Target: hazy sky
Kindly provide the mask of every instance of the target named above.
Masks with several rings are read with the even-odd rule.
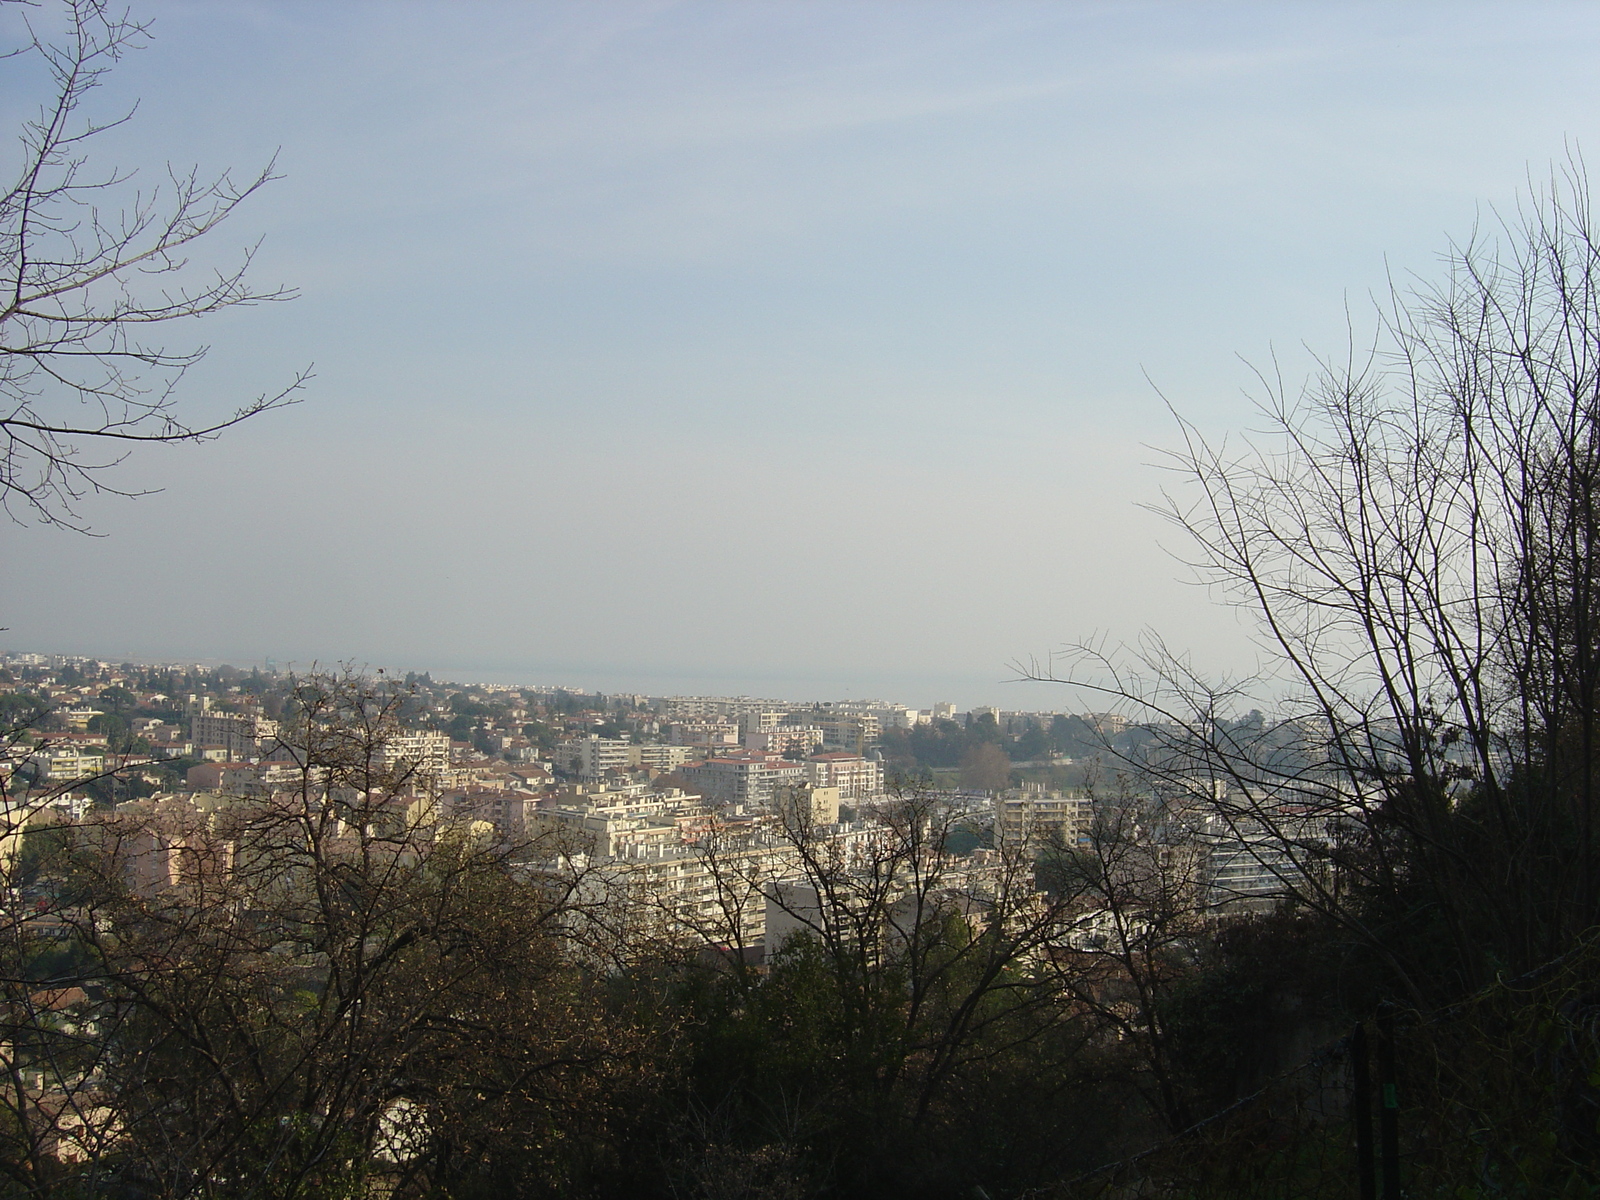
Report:
[[[1593,144],[1600,108],[1600,7],[1594,4],[897,2],[203,3],[140,3],[154,44],[128,59],[93,102],[108,115],[139,99],[137,117],[95,150],[106,164],[252,169],[276,153],[283,177],[214,236],[217,253],[263,238],[255,279],[300,289],[295,303],[229,313],[192,332],[215,349],[188,385],[192,413],[221,411],[315,363],[306,401],[205,446],[136,455],[119,480],[161,494],[85,506],[98,537],[1,526],[0,646],[118,656],[336,662],[592,688],[1060,706],[1059,692],[1006,681],[1010,662],[1092,634],[1129,639],[1151,626],[1216,669],[1250,665],[1249,627],[1183,579],[1172,534],[1142,508],[1163,486],[1153,450],[1176,436],[1160,394],[1209,432],[1250,425],[1250,363],[1340,349],[1390,274],[1432,274],[1440,251],[1572,145]],[[40,96],[32,78],[0,64],[0,111],[11,128]]]

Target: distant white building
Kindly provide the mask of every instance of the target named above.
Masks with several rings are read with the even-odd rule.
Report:
[[[725,805],[743,805],[755,808],[766,808],[772,803],[775,789],[778,785],[807,782],[807,771],[804,765],[773,754],[745,752],[685,764],[678,773],[709,802]]]
[[[658,772],[673,772],[694,757],[693,747],[653,744],[643,744],[632,748],[636,752],[638,767]]]
[[[1092,816],[1092,802],[1085,792],[1074,790],[1047,790],[1039,783],[997,792],[992,800],[997,844],[1012,846],[1056,844],[1071,847],[1089,833]]]
[[[405,772],[418,782],[427,785],[435,784],[451,766],[451,743],[447,732],[420,730],[391,735],[382,745],[379,756],[383,769],[398,773]]]
[[[631,743],[625,739],[605,738],[593,734],[557,743],[552,756],[554,764],[558,770],[586,781],[598,780],[611,771],[626,770],[630,764]]]
[[[823,730],[814,726],[779,725],[765,730],[749,730],[744,736],[744,748],[755,752],[785,754],[795,751],[808,755],[820,750],[824,739]]]
[[[667,739],[670,744],[714,751],[740,745],[740,728],[736,721],[718,717],[707,717],[674,721],[666,726]]]
[[[245,713],[221,713],[207,709],[194,711],[190,718],[190,741],[200,751],[222,751],[229,759],[243,759],[260,757],[263,751],[263,743],[268,742],[277,735],[277,723],[257,715]],[[206,757],[219,757],[214,754]]]
[[[659,773],[673,771],[696,756],[695,748],[687,745],[634,744],[626,739],[609,739],[593,734],[558,743],[551,758],[558,769],[585,782],[597,782],[611,773],[643,769]]]
[[[909,730],[930,719],[927,713],[900,705],[890,705],[872,710],[872,714],[878,719],[882,728]]]
[[[778,708],[758,705],[745,708],[737,713],[737,723],[741,733],[748,739],[749,734],[767,732],[777,729],[783,722],[789,711],[785,708]]]
[[[1209,818],[1195,836],[1203,851],[1203,878],[1206,906],[1219,910],[1246,911],[1273,908],[1306,882],[1307,864],[1318,861],[1312,853],[1317,844],[1326,842],[1329,835],[1320,819],[1276,812],[1270,820],[1226,820],[1216,817]]]
[[[107,766],[104,753],[78,747],[66,746],[51,746],[31,756],[29,761],[37,771],[37,777],[41,782],[58,783],[90,778],[103,774]]]
[[[823,710],[804,714],[804,723],[822,729],[825,749],[861,753],[878,742],[881,736],[881,724],[878,717],[869,712],[843,712]]]
[[[884,787],[883,765],[881,761],[846,752],[831,752],[811,756],[806,762],[808,780],[816,787],[837,788],[842,800],[855,801],[879,795]]]

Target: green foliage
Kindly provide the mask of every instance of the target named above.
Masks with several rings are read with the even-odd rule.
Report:
[[[472,699],[466,692],[457,692],[451,696],[449,703],[451,710],[457,717],[476,718],[494,717],[498,712],[497,708]]]
[[[102,690],[99,694],[99,701],[107,706],[107,711],[119,714],[124,713],[135,705],[137,698],[133,692],[123,685],[114,685]]]
[[[1162,1018],[1197,1112],[1216,1111],[1260,1086],[1271,1076],[1305,1058],[1316,1042],[1333,1038],[1346,1015],[1363,996],[1339,996],[1341,963],[1348,955],[1348,940],[1325,921],[1284,911],[1227,922],[1200,945],[1197,961],[1162,1001]]]
[[[1024,732],[1016,738],[1009,748],[1012,757],[1020,761],[1029,761],[1045,757],[1053,750],[1053,742],[1046,728],[1037,721],[1030,719]]]
[[[969,747],[974,744],[991,743],[999,744],[1003,740],[996,716],[991,712],[986,712],[970,720],[967,729],[967,743]]]
[[[926,970],[941,962],[953,968],[941,985],[914,1003],[907,959],[863,971],[863,959],[807,933],[790,938],[763,975],[700,967],[683,977],[674,992],[688,1038],[683,1094],[665,1104],[660,1136],[674,1143],[671,1172],[679,1184],[706,1186],[691,1165],[709,1155],[725,1171],[738,1173],[737,1164],[765,1163],[768,1188],[793,1188],[756,1194],[855,1197],[962,1197],[1036,1186],[1095,1159],[1113,1125],[1107,1116],[1129,1098],[1120,1083],[1097,1078],[1109,1062],[1085,1046],[1080,1028],[979,980],[967,922],[952,914],[925,930]],[[963,1044],[954,1070],[931,1076],[940,1035],[969,1002],[979,1031]]]
[[[978,741],[971,744],[963,755],[960,765],[960,783],[965,788],[997,791],[1010,786],[1012,778],[1010,760],[998,744],[986,741]]]
[[[1032,718],[1015,738],[1003,735],[993,714],[983,713],[967,726],[944,718],[909,729],[889,728],[882,733],[879,743],[888,764],[913,779],[925,771],[958,768],[974,746],[992,744],[1001,747],[1010,759],[1020,762],[1045,760],[1055,755],[1090,757],[1107,749],[1103,738],[1080,717],[1056,715],[1046,723]]]
[[[962,822],[953,825],[945,834],[943,842],[940,848],[943,853],[959,857],[970,855],[976,848],[993,849],[994,837],[993,825],[989,823]]]
[[[965,727],[954,721],[943,719],[918,725],[909,730],[893,729],[885,730],[880,740],[886,759],[893,765],[907,769],[956,768],[974,745],[1000,743],[997,724],[991,714],[985,714],[972,727]]]
[[[115,752],[121,752],[128,744],[131,739],[129,722],[125,717],[112,713],[102,713],[90,718],[87,724],[87,732],[104,735],[108,740],[109,747]]]
[[[35,693],[22,691],[0,693],[0,729],[11,731],[25,730],[36,726],[43,717],[53,709],[51,702]]]

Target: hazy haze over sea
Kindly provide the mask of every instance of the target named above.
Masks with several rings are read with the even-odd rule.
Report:
[[[250,662],[350,662],[457,677],[657,693],[706,692],[1063,708],[1050,688],[1007,684],[1010,662],[1098,632],[1129,639],[1151,625],[1210,669],[1250,667],[1248,631],[1159,548],[1175,535],[1144,509],[1165,481],[1149,464],[1177,436],[1162,397],[1212,433],[1249,426],[1251,370],[1277,354],[1290,381],[1371,327],[1369,295],[1412,272],[1430,277],[1440,250],[1597,128],[1600,9],[1588,4],[851,3],[208,3],[153,2],[155,43],[120,67],[94,103],[101,114],[140,109],[94,153],[100,163],[252,170],[276,153],[283,175],[201,251],[223,261],[261,236],[256,282],[299,287],[296,303],[229,312],[193,331],[216,349],[185,386],[196,413],[220,412],[316,363],[306,401],[203,446],[137,453],[117,481],[158,495],[90,498],[83,511],[103,539],[1,525],[0,640],[14,649]],[[0,75],[0,103],[13,118],[39,99],[36,79]]]

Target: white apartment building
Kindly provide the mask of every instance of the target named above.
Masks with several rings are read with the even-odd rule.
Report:
[[[698,840],[710,823],[709,813],[698,797],[672,789],[662,792],[643,792],[639,794],[619,794],[608,791],[592,793],[592,803],[585,803],[585,794],[577,793],[558,805],[527,810],[527,829],[533,835],[563,834],[577,841],[577,848],[595,858],[606,859],[644,854]]]
[[[1055,844],[1070,846],[1088,835],[1092,818],[1092,802],[1086,793],[1077,790],[1047,791],[1042,784],[1032,784],[996,793],[993,799],[996,839],[999,845],[1016,846]]]
[[[744,748],[755,752],[785,754],[795,751],[808,755],[820,751],[824,738],[822,730],[814,726],[777,725],[765,730],[748,730],[744,736]]]
[[[531,793],[513,789],[480,787],[447,793],[441,797],[440,807],[445,820],[456,827],[470,827],[479,823],[492,827],[497,837],[507,840],[517,840],[524,836],[526,829],[526,815],[533,797]]]
[[[613,843],[616,853],[602,860],[588,859],[583,887],[603,903],[609,920],[648,930],[673,940],[758,950],[764,945],[768,910],[766,891],[778,880],[793,877],[804,869],[798,849],[772,818],[721,823],[709,818],[693,831],[677,830],[667,837]],[[845,861],[860,855],[879,833],[866,825],[831,828],[825,835]]]
[[[878,717],[869,712],[838,712],[823,711],[805,714],[805,723],[823,730],[825,749],[861,753],[881,738],[881,724]]]
[[[872,714],[880,723],[881,728],[893,728],[909,730],[930,719],[922,711],[901,705],[890,705],[873,709]]]
[[[643,768],[659,772],[669,772],[674,771],[695,757],[694,748],[686,746],[681,746],[654,744],[646,744],[632,747],[637,753],[638,765]]]
[[[883,762],[847,752],[829,752],[814,755],[806,760],[807,779],[815,787],[836,788],[842,800],[856,801],[876,796],[882,793],[884,786]]]
[[[86,729],[89,721],[96,716],[103,715],[103,710],[86,703],[69,708],[59,710],[58,715],[63,718],[69,729],[81,731]]]
[[[263,744],[276,736],[278,728],[276,723],[258,715],[247,713],[221,713],[208,710],[195,710],[190,719],[190,740],[198,751],[223,751],[228,759],[244,759],[260,757],[263,751]]]
[[[744,805],[751,808],[766,808],[771,804],[776,786],[808,781],[805,765],[774,754],[743,752],[685,764],[679,772],[708,802],[721,805]]]
[[[1207,906],[1223,911],[1267,911],[1310,882],[1306,872],[1326,868],[1327,859],[1313,855],[1311,848],[1327,842],[1331,835],[1324,818],[1274,814],[1272,821],[1228,820],[1213,816],[1194,835],[1202,853],[1204,896]]]
[[[776,730],[782,724],[789,713],[790,709],[761,706],[752,706],[737,713],[737,722],[741,731],[747,739],[751,733],[762,733]]]
[[[739,746],[740,729],[736,722],[721,718],[700,718],[670,722],[666,727],[667,740],[672,745],[698,748],[712,751]]]
[[[631,743],[625,739],[611,739],[592,734],[559,743],[554,749],[552,757],[555,766],[565,773],[589,781],[598,780],[611,771],[625,771],[632,765],[630,759]]]
[[[38,771],[37,777],[41,782],[58,783],[88,778],[102,774],[106,768],[106,759],[103,753],[78,747],[66,746],[51,746],[31,756],[29,761]]]
[[[379,758],[384,769],[397,772],[408,771],[417,782],[426,785],[436,784],[451,765],[451,745],[448,733],[422,730],[391,735],[382,745]]]
[[[695,747],[683,745],[636,745],[625,739],[606,739],[594,734],[559,743],[552,754],[554,765],[565,773],[587,782],[597,782],[611,772],[645,769],[661,772],[671,772],[695,757]]]

